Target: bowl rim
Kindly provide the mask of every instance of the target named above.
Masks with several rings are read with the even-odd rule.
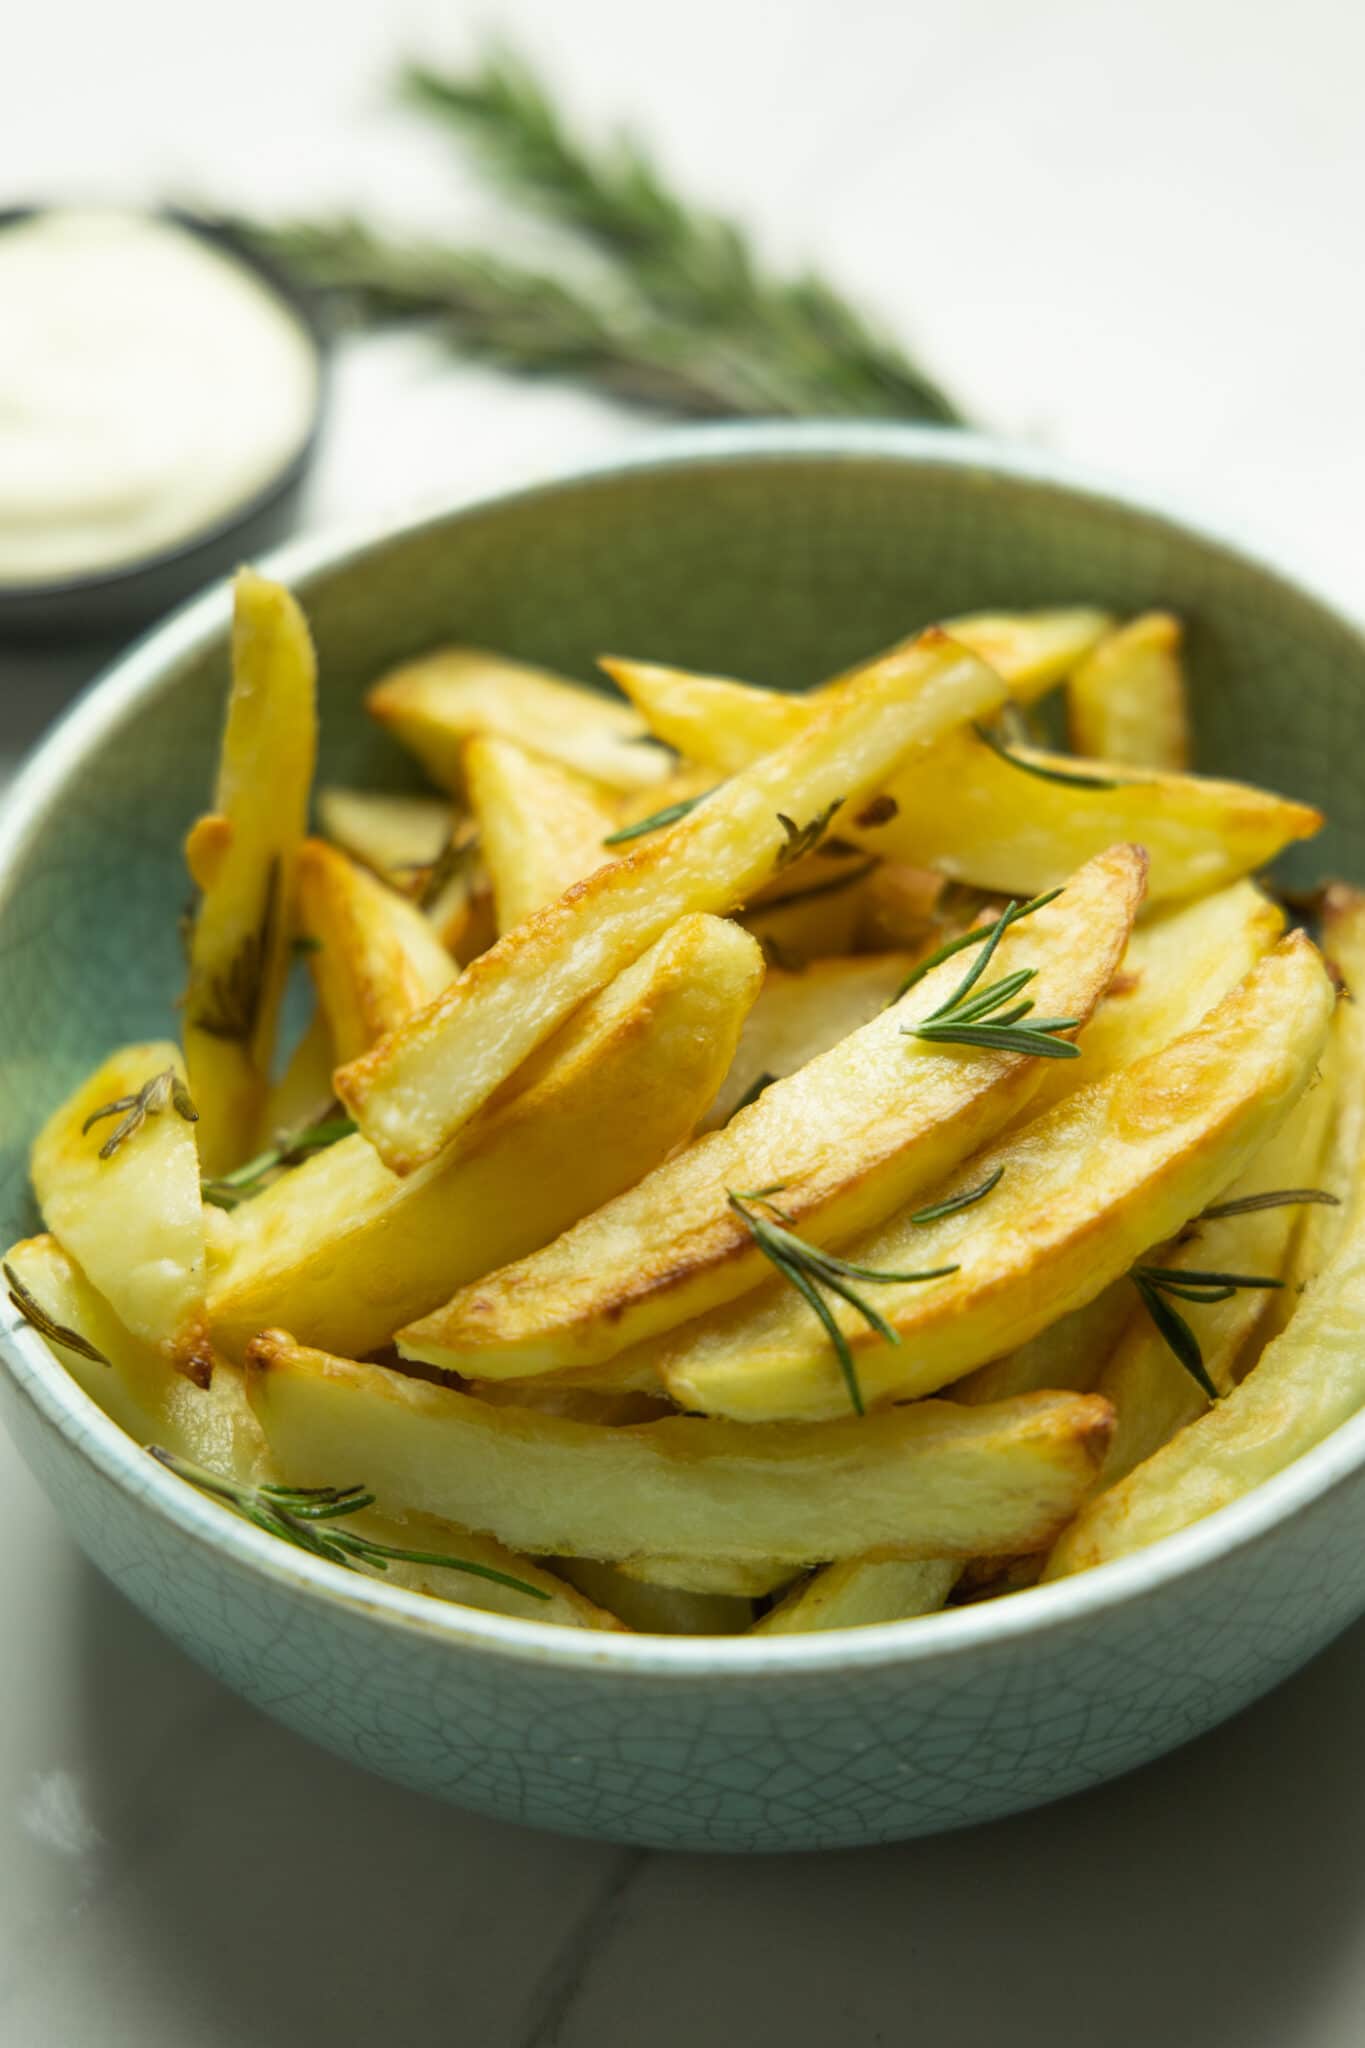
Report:
[[[176,1533],[316,1606],[374,1620],[385,1627],[509,1663],[643,1680],[818,1680],[839,1673],[940,1662],[1008,1646],[1022,1636],[1076,1628],[1262,1542],[1365,1467],[1365,1410],[1245,1497],[1139,1552],[1058,1581],[944,1613],[804,1636],[670,1637],[568,1628],[491,1613],[409,1592],[313,1558],[264,1534],[160,1465],[98,1407],[8,1303],[0,1304],[0,1360],[38,1413],[110,1482],[141,1501]],[[1071,461],[974,434],[891,423],[781,422],[692,426],[649,438],[630,450],[508,490],[459,495],[400,520],[389,519],[294,539],[262,560],[262,571],[295,585],[419,532],[522,502],[648,473],[787,461],[885,461],[1009,478],[1118,506],[1197,544],[1231,553],[1291,595],[1324,611],[1365,644],[1362,624],[1341,601],[1221,522],[1182,513],[1146,490]],[[134,708],[174,685],[185,664],[227,631],[230,586],[220,581],[141,636],[63,715],[14,782],[0,814],[0,905],[10,896],[27,847],[66,778]]]

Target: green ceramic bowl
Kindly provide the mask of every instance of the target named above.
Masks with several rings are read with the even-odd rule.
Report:
[[[1057,1585],[929,1619],[798,1640],[654,1639],[561,1631],[423,1600],[293,1553],[181,1484],[120,1434],[8,1312],[0,1332],[2,1408],[20,1449],[90,1557],[195,1657],[268,1712],[361,1764],[466,1806],[545,1827],[676,1847],[765,1850],[885,1841],[992,1817],[1098,1783],[1207,1729],[1287,1675],[1365,1610],[1365,1415],[1247,1500],[1146,1553]],[[401,781],[404,766],[362,716],[362,690],[380,668],[446,637],[478,641],[586,677],[606,646],[799,688],[933,617],[973,608],[1099,600],[1122,611],[1170,605],[1189,622],[1200,759],[1322,802],[1334,823],[1299,867],[1365,873],[1365,813],[1355,768],[1365,744],[1365,640],[1346,620],[1245,552],[1043,459],[959,437],[890,427],[779,427],[681,432],[647,455],[360,541],[296,545],[269,566],[300,590],[322,655],[325,777]],[[165,1034],[180,980],[174,917],[184,892],[179,840],[208,787],[226,680],[227,592],[218,588],[143,642],[66,718],[11,794],[0,829],[3,1064],[0,1068],[0,1229],[8,1240],[32,1227],[25,1149],[39,1119],[116,1040]]]

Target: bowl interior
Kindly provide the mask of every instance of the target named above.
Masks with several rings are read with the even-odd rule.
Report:
[[[1131,501],[965,440],[899,429],[737,430],[680,435],[660,455],[430,520],[355,550],[296,550],[282,562],[305,602],[318,645],[323,683],[322,779],[404,786],[413,772],[363,715],[363,690],[386,665],[447,638],[480,643],[590,679],[598,652],[628,652],[798,689],[932,619],[969,609],[1096,601],[1124,611],[1167,606],[1186,620],[1201,766],[1264,781],[1322,804],[1332,824],[1289,864],[1294,879],[1365,872],[1365,815],[1355,766],[1365,743],[1365,642],[1350,624],[1262,564]],[[6,1243],[34,1226],[24,1164],[28,1143],[45,1112],[118,1040],[176,1033],[175,998],[184,979],[175,923],[187,893],[180,838],[208,796],[226,683],[227,602],[220,591],[141,645],[56,736],[11,805],[0,874],[0,1228]]]

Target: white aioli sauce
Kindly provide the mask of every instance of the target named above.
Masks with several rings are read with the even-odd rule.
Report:
[[[101,211],[48,212],[0,231],[0,585],[42,583],[130,564],[210,528],[270,482],[301,448],[314,415],[318,373],[314,345],[292,313],[254,273],[188,231],[150,217]]]

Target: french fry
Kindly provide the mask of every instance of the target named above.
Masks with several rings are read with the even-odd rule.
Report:
[[[457,967],[426,919],[413,903],[323,840],[309,839],[301,847],[297,862],[297,916],[302,931],[313,943],[306,959],[339,1063],[356,1057],[419,1010],[455,978]]]
[[[945,936],[943,910],[945,879],[932,870],[915,868],[900,863],[880,861],[860,888],[860,916],[857,936],[859,948],[873,953],[909,949],[917,953],[930,950]]]
[[[543,1599],[474,1575],[404,1559],[389,1559],[382,1573],[382,1582],[451,1604],[556,1626],[616,1633],[630,1633],[633,1624],[560,1575],[511,1550],[488,1535],[430,1517],[404,1514],[400,1518],[368,1510],[345,1518],[345,1529],[395,1548],[427,1551],[512,1576],[538,1590]]]
[[[335,1101],[331,1075],[337,1063],[329,1024],[321,1010],[315,1010],[306,1030],[297,1043],[281,1077],[271,1088],[263,1122],[263,1135],[302,1130],[327,1116]]]
[[[759,939],[769,960],[793,972],[815,960],[849,955],[855,950],[864,918],[865,888],[881,863],[853,849],[848,853],[822,850],[799,861],[764,887],[744,908],[741,921]]]
[[[1138,1307],[1115,1351],[1091,1385],[1116,1408],[1116,1428],[1102,1474],[1102,1484],[1113,1484],[1207,1408],[1206,1396],[1172,1352],[1144,1307]],[[1277,1280],[1282,1275],[1296,1210],[1288,1205],[1195,1221],[1176,1245],[1151,1262],[1169,1271],[1219,1271]],[[1225,1200],[1235,1202],[1308,1185],[1333,1109],[1330,1090],[1320,1082],[1308,1090],[1226,1193]],[[1192,1307],[1178,1299],[1171,1304],[1194,1330],[1205,1372],[1222,1395],[1232,1385],[1239,1356],[1265,1312],[1266,1294],[1244,1288],[1222,1301]]]
[[[369,1054],[337,1071],[340,1096],[387,1165],[402,1174],[435,1157],[493,1092],[577,1005],[633,959],[678,917],[694,911],[725,911],[749,898],[776,870],[810,847],[837,807],[877,781],[912,747],[997,704],[1003,688],[995,674],[941,635],[928,635],[891,682],[873,675],[866,686],[836,693],[802,736],[730,781],[672,828],[648,838],[626,858],[600,869],[502,939],[427,1009]]]
[[[206,1380],[212,1368],[207,1341],[205,1232],[193,1114],[178,1048],[167,1042],[131,1045],[110,1056],[50,1118],[33,1145],[30,1164],[33,1186],[49,1228],[137,1339],[160,1348],[165,1358],[181,1371]]]
[[[261,1327],[287,1318],[308,1339],[365,1353],[386,1342],[397,1325],[446,1299],[454,1287],[529,1250],[643,1174],[685,1137],[721,1082],[761,978],[761,960],[753,940],[729,923],[700,916],[683,920],[574,1018],[544,1051],[521,1093],[490,1110],[435,1167],[403,1180],[391,1175],[359,1135],[319,1152],[232,1213],[232,1248],[212,1279],[210,1313],[216,1343],[235,1356]]]
[[[935,1612],[943,1607],[961,1571],[960,1560],[931,1559],[874,1563],[856,1558],[822,1568],[796,1587],[753,1626],[753,1633],[767,1635],[796,1634],[898,1621]]]
[[[319,789],[315,803],[322,836],[375,873],[391,887],[411,894],[415,877],[437,860],[452,837],[458,815],[449,800],[421,795],[372,792],[333,785]]]
[[[1116,1075],[1079,1090],[1040,1119],[974,1156],[935,1196],[944,1199],[1002,1173],[989,1199],[922,1227],[904,1216],[844,1249],[848,1260],[881,1272],[957,1266],[950,1276],[922,1286],[860,1283],[858,1293],[899,1332],[899,1344],[885,1343],[841,1300],[828,1304],[848,1343],[865,1403],[906,1400],[941,1388],[1084,1305],[1222,1191],[1288,1114],[1318,1065],[1332,1009],[1332,988],[1317,951],[1301,933],[1286,938],[1195,1030]],[[679,1331],[656,1362],[673,1399],[690,1410],[748,1420],[820,1418],[846,1412],[849,1397],[833,1347],[801,1296],[778,1280],[758,1295]]]
[[[443,1309],[398,1333],[402,1355],[487,1378],[511,1378],[594,1365],[757,1287],[771,1269],[730,1195],[781,1184],[783,1213],[794,1226],[828,1245],[880,1221],[944,1174],[1001,1126],[1035,1085],[1040,1061],[1014,1053],[936,1046],[906,1034],[947,1000],[962,982],[965,961],[957,956],[932,969],[901,1000],[783,1081],[776,1082],[727,1126],[695,1144],[531,1259],[469,1286]],[[1039,1013],[1085,1020],[1120,959],[1142,891],[1142,859],[1135,849],[1119,847],[1087,866],[1056,900],[1007,930],[994,956],[993,972],[1033,968]]]
[[[371,714],[415,755],[438,784],[459,796],[464,790],[463,742],[477,733],[495,736],[533,750],[608,788],[629,792],[663,782],[672,771],[667,754],[648,744],[645,723],[631,707],[589,686],[570,683],[543,670],[484,650],[454,646],[439,649],[389,673],[370,689],[366,701]]]
[[[731,1558],[647,1554],[620,1560],[616,1567],[621,1574],[666,1591],[701,1597],[720,1597],[751,1600],[782,1592],[807,1570],[807,1562],[800,1558],[765,1558],[738,1560]]]
[[[451,1389],[307,1349],[277,1330],[260,1335],[249,1348],[248,1393],[280,1468],[299,1485],[361,1468],[382,1506],[429,1513],[489,1532],[528,1554],[623,1559],[649,1552],[744,1562],[779,1555],[831,1560],[851,1555],[916,1556],[1017,1552],[1043,1547],[1083,1497],[1108,1437],[1109,1410],[1095,1397],[1039,1395],[993,1408],[959,1410],[946,1403],[922,1403],[874,1417],[807,1428],[737,1426],[680,1417],[631,1428],[604,1429],[511,1407],[489,1407]]]
[[[735,1058],[702,1128],[721,1128],[764,1079],[779,1079],[792,1074],[869,1022],[894,1000],[913,963],[908,952],[817,960],[798,973],[769,966],[758,998],[743,1027]]]
[[[820,691],[799,696],[759,689],[730,679],[697,675],[658,664],[608,657],[599,664],[639,710],[652,733],[692,762],[704,764],[722,774],[734,774],[762,755],[787,744],[806,728],[820,696],[855,681],[862,684],[873,670],[892,678],[903,669],[913,676],[918,634],[837,677]],[[1030,702],[1058,682],[1094,647],[1111,622],[1103,612],[1077,609],[1029,614],[976,614],[946,622],[941,629],[996,670],[1018,702]]]
[[[604,842],[617,826],[613,810],[581,777],[507,740],[479,735],[465,742],[465,780],[495,901],[498,933],[507,932],[582,877],[616,857]]]
[[[735,1635],[748,1632],[754,1611],[750,1600],[726,1595],[689,1592],[682,1589],[648,1584],[628,1575],[617,1565],[589,1559],[560,1559],[555,1570],[589,1600],[618,1617],[633,1632],[675,1635]]]
[[[1066,688],[1069,740],[1076,754],[1144,768],[1180,772],[1190,765],[1190,743],[1187,701],[1181,658],[1182,631],[1178,620],[1166,613],[1154,612],[1139,616],[1107,635],[1068,677]]]
[[[304,617],[288,591],[244,569],[236,578],[232,643],[233,674],[213,813],[199,819],[186,840],[186,860],[201,897],[189,943],[190,965],[184,1012],[185,1060],[199,1116],[198,1143],[205,1174],[219,1175],[255,1152],[269,1085],[278,1012],[289,964],[295,859],[304,834],[316,746],[315,660]]]
[[[1044,1389],[1091,1392],[1132,1315],[1135,1295],[1126,1277],[1113,1282],[1090,1301],[1048,1325],[1029,1340],[951,1384],[951,1398],[974,1406]]]

